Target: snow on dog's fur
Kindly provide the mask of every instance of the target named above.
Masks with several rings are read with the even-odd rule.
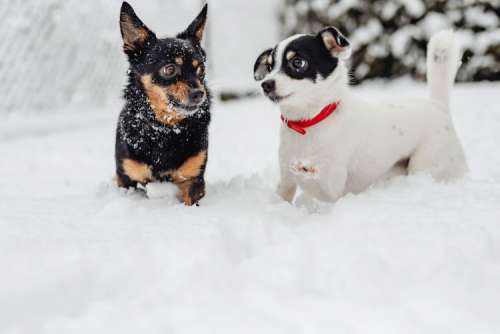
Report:
[[[287,201],[293,201],[298,185],[306,195],[323,200],[334,201],[346,193],[361,191],[377,181],[391,176],[420,172],[430,173],[436,180],[450,180],[463,176],[467,169],[466,160],[449,112],[449,96],[459,64],[460,48],[452,31],[444,31],[437,34],[430,40],[427,59],[430,98],[404,98],[396,96],[389,99],[370,101],[351,92],[347,68],[344,62],[351,55],[350,42],[335,28],[329,26],[316,35],[295,35],[279,43],[275,48],[264,51],[257,59],[254,69],[255,79],[260,82],[265,95],[274,102],[279,104],[283,118],[292,121],[313,119],[325,106],[335,102],[341,102],[333,114],[307,130],[307,134],[301,135],[283,123],[281,128],[280,159],[281,180],[278,189],[279,195]]]

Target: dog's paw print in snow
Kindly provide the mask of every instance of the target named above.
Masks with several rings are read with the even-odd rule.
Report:
[[[317,179],[319,176],[319,169],[316,167],[309,164],[305,162],[300,161],[296,161],[290,165],[290,172],[295,175],[304,177],[310,179]]]

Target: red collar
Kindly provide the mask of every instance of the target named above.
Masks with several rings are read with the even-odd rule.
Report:
[[[334,112],[335,112],[340,103],[340,101],[328,105],[322,109],[320,113],[315,116],[311,119],[305,120],[300,120],[296,121],[288,120],[281,114],[281,120],[291,129],[297,132],[302,135],[306,135],[306,128],[313,126],[319,123],[328,117]]]

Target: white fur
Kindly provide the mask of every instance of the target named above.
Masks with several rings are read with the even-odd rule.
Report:
[[[450,180],[462,176],[467,170],[466,160],[449,112],[449,96],[459,62],[459,48],[452,31],[445,31],[435,35],[429,44],[428,69],[430,98],[408,98],[394,97],[384,100],[369,101],[351,92],[348,85],[347,68],[341,60],[336,70],[327,78],[320,78],[315,84],[308,80],[294,80],[276,70],[282,64],[275,64],[274,69],[265,79],[275,78],[279,95],[293,94],[279,104],[284,118],[295,120],[312,118],[325,106],[335,101],[342,101],[336,112],[322,122],[307,129],[307,135],[301,135],[285,126],[281,126],[280,161],[281,180],[277,192],[287,201],[293,200],[297,186],[301,187],[306,195],[333,202],[345,194],[360,192],[379,180],[390,176],[418,172],[430,173],[436,180]],[[409,159],[408,169],[398,166],[398,162]],[[295,36],[279,45],[278,51],[283,49]]]
[[[428,71],[427,75],[431,98],[441,101],[448,106],[450,92],[454,82],[457,71],[461,63],[460,58],[461,52],[459,44],[453,31],[450,30],[446,31],[442,31],[431,38],[428,48],[430,51],[427,58],[427,65]]]

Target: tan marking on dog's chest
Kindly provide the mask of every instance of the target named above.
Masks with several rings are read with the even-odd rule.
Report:
[[[123,159],[122,165],[124,172],[131,180],[141,183],[145,183],[152,180],[153,178],[152,170],[148,165],[138,161],[130,159]]]
[[[142,82],[152,108],[155,113],[156,119],[160,122],[164,124],[169,126],[173,126],[177,124],[185,118],[185,116],[175,110],[168,99],[167,92],[171,93],[167,88],[163,88],[157,85],[152,82],[152,75],[148,74],[141,78]],[[178,87],[174,87],[171,91],[173,96],[179,95],[182,89]],[[187,95],[187,91],[185,94]]]

